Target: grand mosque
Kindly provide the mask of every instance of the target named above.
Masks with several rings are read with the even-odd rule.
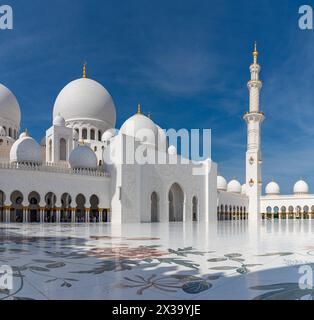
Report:
[[[262,196],[262,181],[261,126],[265,115],[260,111],[259,98],[262,83],[259,78],[261,68],[258,62],[258,53],[255,45],[253,53],[253,62],[250,66],[251,79],[248,83],[249,95],[249,109],[244,116],[247,127],[246,177],[243,186],[234,178],[228,184],[223,176],[217,174],[217,164],[210,159],[196,162],[182,157],[174,146],[170,145],[165,131],[148,116],[143,113],[139,104],[136,114],[124,122],[120,129],[116,129],[116,107],[110,94],[101,84],[87,77],[86,66],[84,65],[82,78],[72,81],[62,89],[55,101],[51,127],[47,129],[44,137],[39,143],[31,137],[31,131],[20,132],[21,113],[19,104],[13,93],[6,86],[0,85],[0,222],[43,223],[96,223],[103,222],[120,223],[212,221],[229,220],[290,219],[311,219],[314,215],[314,195],[309,194],[308,184],[302,180],[295,182],[292,195],[281,195],[279,186],[274,180],[268,183]],[[132,158],[137,149],[144,150],[142,154],[153,153],[164,159],[163,163],[139,161],[131,163],[124,158]],[[195,174],[195,169],[203,168],[203,174]]]

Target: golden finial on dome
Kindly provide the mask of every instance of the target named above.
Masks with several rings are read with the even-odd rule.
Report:
[[[88,63],[84,62],[83,67],[83,78],[85,78],[86,80],[87,76],[87,64]]]
[[[27,128],[25,130],[25,136],[28,137],[29,136],[29,132]]]
[[[148,116],[148,118],[151,119],[151,113],[149,111]]]
[[[138,109],[137,114],[141,114],[141,107],[140,102],[138,105]]]

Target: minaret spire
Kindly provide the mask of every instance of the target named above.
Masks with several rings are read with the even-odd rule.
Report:
[[[257,43],[255,40],[254,44],[253,59],[254,64],[257,64],[258,53],[257,48]]]
[[[260,201],[262,185],[261,172],[262,157],[261,152],[261,125],[264,119],[264,114],[260,110],[260,101],[259,99],[262,83],[259,79],[259,75],[261,68],[257,61],[258,54],[256,42],[254,43],[253,62],[250,66],[251,79],[249,81],[247,85],[249,90],[249,111],[243,116],[247,124],[247,141],[246,164],[246,193],[249,199],[249,207],[248,211],[250,220],[256,220],[260,219]]]

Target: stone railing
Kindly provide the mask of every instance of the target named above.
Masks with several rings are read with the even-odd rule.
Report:
[[[52,163],[39,164],[25,163],[18,163],[0,162],[0,169],[17,170],[33,171],[46,172],[58,173],[69,174],[83,175],[99,177],[109,177],[110,175],[104,171],[102,166],[95,170],[89,169],[73,169],[69,167],[67,163],[62,163],[58,164]]]

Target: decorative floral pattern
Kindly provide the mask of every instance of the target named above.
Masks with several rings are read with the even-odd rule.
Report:
[[[199,298],[204,299],[236,299],[240,297],[254,299],[313,299],[312,289],[301,290],[298,285],[298,265],[306,263],[314,265],[313,246],[308,245],[300,248],[296,252],[285,250],[290,247],[274,246],[275,250],[238,250],[238,245],[232,243],[232,239],[223,240],[228,244],[228,252],[223,245],[209,245],[195,241],[196,246],[182,246],[160,238],[143,235],[114,235],[107,226],[100,233],[98,227],[65,225],[61,227],[53,225],[12,225],[0,225],[0,265],[9,265],[13,268],[14,282],[14,290],[0,290],[0,299],[81,299],[139,299],[148,296],[152,298],[175,299]],[[273,277],[275,281],[271,283],[263,281]],[[215,252],[206,248],[216,248]],[[234,292],[238,287],[240,292]]]

